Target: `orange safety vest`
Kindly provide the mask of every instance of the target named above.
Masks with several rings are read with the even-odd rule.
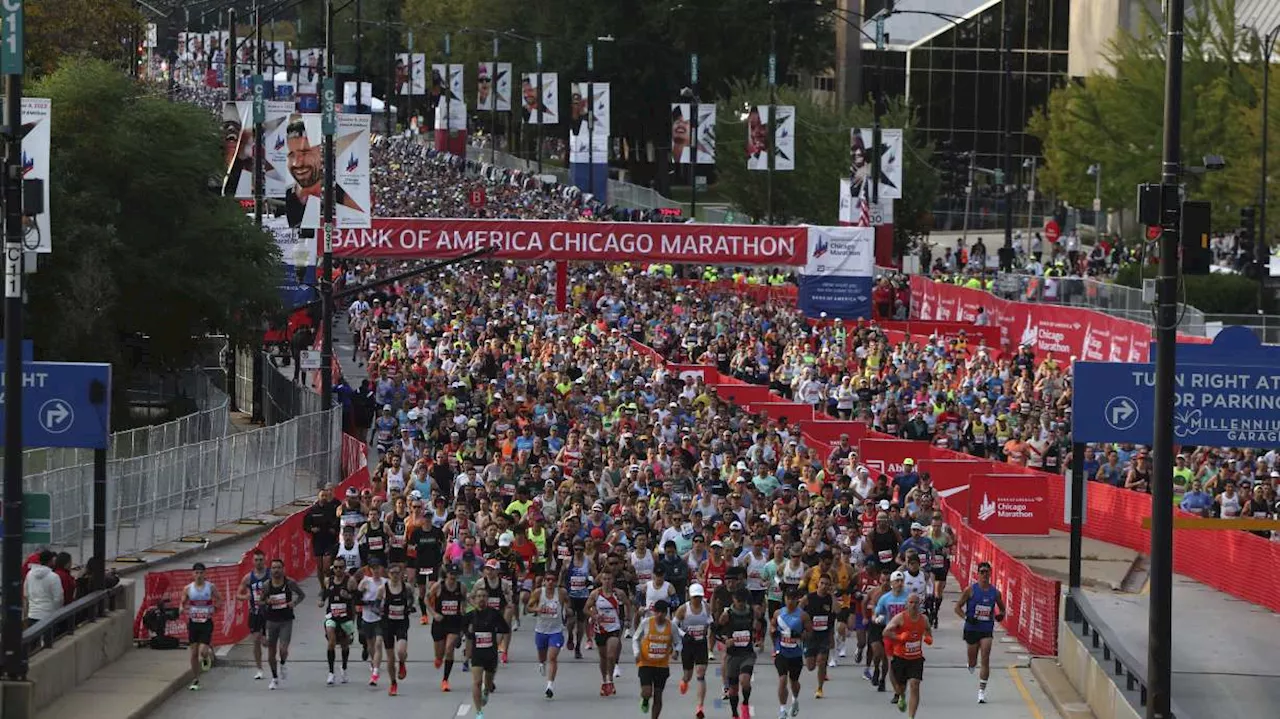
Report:
[[[657,627],[656,618],[650,617],[640,644],[640,650],[637,656],[637,665],[645,667],[668,668],[673,647],[672,638],[672,624],[668,620],[662,628]]]
[[[903,623],[893,644],[893,655],[905,659],[918,659],[923,657],[923,647],[926,631],[928,627],[926,617],[922,614],[914,619],[909,616],[903,616]]]

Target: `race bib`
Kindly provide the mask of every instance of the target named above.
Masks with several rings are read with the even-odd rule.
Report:
[[[812,619],[812,623],[813,631],[818,632],[827,631],[829,628],[829,619],[828,615],[815,615]]]
[[[374,536],[368,536],[368,547],[370,551],[381,551],[384,547],[384,541],[382,537]]]
[[[881,563],[887,563],[891,562],[894,558],[894,553],[890,550],[882,550],[878,552],[878,558]]]
[[[652,578],[652,571],[637,571],[637,583],[644,583],[649,582]]]
[[[785,635],[780,637],[779,644],[781,648],[788,649],[794,648],[798,646],[798,642],[795,636],[791,635]]]
[[[734,646],[739,647],[745,647],[751,645],[752,633],[748,630],[737,630],[732,633],[732,641]]]
[[[288,600],[285,593],[280,593],[278,594],[271,594],[268,598],[268,605],[273,609],[282,609],[288,606]]]
[[[488,596],[486,604],[490,608],[495,609],[499,609],[501,606],[501,597]]]
[[[553,604],[545,604],[539,607],[539,615],[545,617],[554,617],[558,615],[559,611],[559,607]]]
[[[918,654],[922,652],[922,642],[918,640],[904,642],[905,651],[909,654]]]
[[[977,604],[975,608],[974,614],[977,621],[983,622],[991,620],[993,607],[990,605]]]
[[[405,545],[405,541],[404,537],[396,535],[391,536],[391,546],[395,548],[403,548]]]
[[[723,583],[723,578],[716,576],[710,576],[707,583],[711,589],[715,589],[720,587]]]
[[[942,568],[944,565],[945,559],[942,555],[938,554],[931,555],[930,562],[931,566],[935,568]]]
[[[667,642],[664,640],[656,640],[650,642],[648,649],[648,655],[653,658],[664,658],[667,654]]]
[[[757,569],[749,569],[748,574],[748,578],[758,580],[762,579],[762,573]]]
[[[429,579],[433,576],[434,569],[427,567],[423,567],[418,569],[418,574]]]
[[[485,649],[492,648],[494,644],[492,632],[476,632],[475,637],[475,648],[480,649]]]
[[[211,613],[210,609],[203,607],[193,607],[189,614],[190,621],[197,623],[204,623],[209,621]]]
[[[586,578],[582,576],[571,576],[569,582],[570,589],[576,591],[582,590],[586,588]]]
[[[697,625],[688,627],[686,634],[694,640],[701,640],[705,638],[706,634],[706,626],[702,625]]]
[[[459,611],[459,602],[455,600],[442,600],[440,607],[441,614],[451,616],[457,615]]]
[[[346,617],[348,609],[346,603],[334,603],[330,605],[330,616],[336,619]]]

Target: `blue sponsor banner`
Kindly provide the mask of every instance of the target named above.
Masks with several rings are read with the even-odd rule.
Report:
[[[288,309],[296,308],[319,298],[315,266],[302,267],[281,263],[280,267],[281,271],[278,289],[283,306]]]
[[[303,94],[297,96],[298,108],[300,112],[310,112],[312,113],[320,111],[320,99],[318,94]]]
[[[572,184],[584,193],[593,194],[598,201],[607,202],[608,184],[608,163],[595,163],[594,172],[588,163],[572,163],[570,167]],[[594,179],[594,187],[591,186]]]
[[[874,229],[860,227],[809,227],[808,233],[807,261],[799,280],[799,307],[808,318],[822,317],[848,319],[870,318],[872,314],[871,299],[874,269]]]

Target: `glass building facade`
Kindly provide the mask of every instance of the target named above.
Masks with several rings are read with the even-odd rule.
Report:
[[[863,88],[872,93],[880,86],[887,97],[905,98],[915,110],[918,132],[939,151],[949,150],[951,155],[973,152],[977,168],[1003,169],[1003,123],[1001,110],[1009,103],[1014,174],[1008,181],[1025,189],[1016,196],[1015,213],[1027,213],[1026,190],[1030,185],[1030,159],[1041,155],[1040,142],[1026,132],[1028,121],[1045,107],[1051,90],[1068,82],[1069,17],[1071,0],[971,0],[966,3],[903,1],[895,4],[899,10],[938,10],[965,18],[951,21],[924,15],[903,14],[891,17],[885,28],[889,36],[884,51],[876,51],[872,42],[863,42],[862,61]],[[989,183],[990,174],[978,172],[974,204],[986,206],[983,215],[998,210],[999,194]],[[1012,48],[1012,75],[1008,99],[1002,97],[1004,65],[1002,31],[1008,21]],[[940,188],[942,196],[964,195],[963,179]],[[865,7],[869,15],[879,9],[873,0],[868,0]],[[865,25],[868,35],[875,36],[874,23]]]

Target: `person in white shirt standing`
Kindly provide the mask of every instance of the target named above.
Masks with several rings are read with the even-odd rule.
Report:
[[[34,564],[30,567],[24,582],[25,611],[26,619],[25,626],[29,627],[53,615],[63,604],[64,596],[61,580],[52,568],[56,554],[48,549],[39,554],[39,564]]]

